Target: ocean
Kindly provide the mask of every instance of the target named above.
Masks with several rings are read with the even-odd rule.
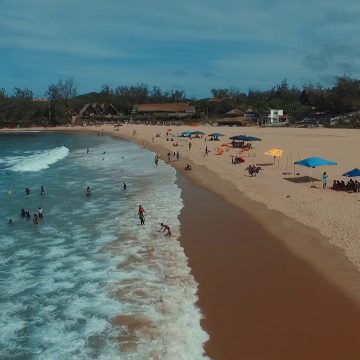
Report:
[[[204,346],[209,337],[200,325],[201,313],[197,306],[197,284],[190,272],[185,254],[179,242],[180,230],[179,215],[183,207],[181,189],[176,185],[176,171],[161,161],[155,166],[153,153],[130,142],[103,136],[33,132],[35,133],[0,134],[0,359],[159,359],[180,360],[205,359]],[[40,207],[44,209],[44,216],[38,225],[33,225],[33,216]],[[171,226],[172,236],[168,237],[158,231],[161,222]],[[145,225],[141,227],[138,215],[139,204],[146,210]],[[21,208],[31,213],[30,220],[20,216]],[[91,196],[86,196],[86,188],[90,186]],[[30,194],[26,196],[25,187],[30,188]],[[41,185],[45,190],[45,195],[40,194]]]

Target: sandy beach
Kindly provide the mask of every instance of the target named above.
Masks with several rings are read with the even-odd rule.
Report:
[[[321,359],[358,359],[360,355],[354,336],[360,329],[360,254],[359,205],[357,195],[323,189],[319,180],[323,171],[329,173],[329,185],[344,172],[358,166],[355,156],[360,148],[360,130],[314,129],[215,128],[210,126],[186,127],[174,127],[170,132],[168,127],[139,125],[126,125],[116,129],[107,125],[99,127],[56,128],[60,130],[102,132],[132,140],[158,153],[166,161],[168,152],[180,151],[180,162],[170,162],[184,175],[179,175],[179,184],[184,190],[183,195],[185,206],[182,216],[182,242],[195,278],[199,285],[199,305],[204,315],[204,327],[211,337],[205,350],[212,359]],[[214,155],[219,145],[228,142],[228,136],[244,134],[260,137],[263,141],[254,143],[254,149],[245,154],[245,164],[231,164],[231,156],[238,155],[239,149],[230,148],[221,155]],[[205,138],[192,140],[192,149],[188,150],[188,139],[174,138],[174,142],[166,140],[166,132],[176,134],[189,129],[203,131],[207,134],[215,131],[225,134],[224,140],[217,142],[205,141]],[[313,169],[314,187],[310,187],[307,168],[293,167],[292,162],[311,156],[317,156],[336,161],[339,165]],[[274,166],[272,158],[264,155],[265,150],[276,147],[284,150],[284,155]],[[250,177],[245,170],[248,164],[256,162],[262,169],[257,177]],[[183,169],[186,163],[191,163],[193,170],[185,173]],[[206,145],[211,152],[204,157]],[[175,141],[180,145],[173,147]]]

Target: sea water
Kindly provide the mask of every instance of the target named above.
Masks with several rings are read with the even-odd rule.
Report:
[[[162,161],[157,168],[153,162],[154,154],[130,142],[112,139],[105,136],[93,136],[80,134],[32,133],[33,134],[0,134],[0,359],[197,359],[204,359],[203,346],[209,336],[200,327],[201,313],[195,304],[197,299],[197,286],[187,265],[187,259],[178,240],[180,233],[179,214],[183,206],[180,189],[176,184],[176,172]],[[44,216],[38,225],[20,216],[20,209],[29,210],[32,217],[39,207],[44,208]],[[161,222],[171,225],[172,234],[171,238],[158,231]],[[140,225],[137,210],[140,203],[146,212],[145,226]],[[92,196],[85,196],[89,185]],[[44,196],[39,192],[42,185],[45,190]],[[24,194],[27,186],[31,195]],[[128,186],[124,191],[123,182]]]

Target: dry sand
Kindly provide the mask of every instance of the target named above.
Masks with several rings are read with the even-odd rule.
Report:
[[[246,158],[246,164],[231,165],[231,155],[237,154],[239,150],[231,149],[220,156],[214,155],[216,147],[227,141],[212,142],[194,138],[192,149],[188,151],[187,140],[179,139],[179,146],[174,148],[165,136],[167,127],[137,125],[125,125],[117,131],[111,126],[93,127],[86,130],[104,132],[131,139],[161,154],[165,160],[167,151],[179,151],[183,160],[171,164],[182,170],[186,162],[193,163],[193,170],[186,175],[191,181],[218,194],[231,204],[226,204],[219,198],[210,200],[213,195],[202,195],[201,189],[184,192],[185,210],[182,215],[182,241],[195,277],[199,284],[199,304],[205,316],[204,326],[211,336],[206,352],[214,359],[336,359],[341,358],[356,359],[360,357],[354,336],[359,332],[360,274],[355,267],[360,268],[359,203],[356,194],[338,193],[329,189],[311,188],[307,182],[301,182],[301,178],[308,175],[308,169],[298,167],[294,176],[291,162],[310,156],[318,156],[337,161],[339,166],[312,170],[314,178],[321,178],[322,171],[328,171],[330,182],[346,171],[358,166],[356,158],[360,145],[360,130],[298,129],[220,128],[202,126],[195,128],[206,133],[220,132],[229,136],[244,133],[262,138]],[[262,154],[272,147],[284,149],[285,153],[278,166],[271,165],[273,159]],[[261,174],[255,178],[247,176],[245,168],[249,162],[263,164]],[[178,133],[187,128],[175,126],[171,133]],[[204,158],[205,145],[212,152]],[[183,178],[181,187],[190,188]],[[196,206],[204,202],[208,206]],[[238,234],[240,227],[245,233]],[[160,131],[161,137],[154,137]]]

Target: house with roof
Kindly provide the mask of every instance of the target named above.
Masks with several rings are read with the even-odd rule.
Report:
[[[283,114],[284,113],[282,109],[270,109],[268,114],[260,118],[260,125],[265,126],[286,126],[288,123],[288,116]]]
[[[189,103],[158,103],[156,104],[138,104],[133,106],[132,114],[138,117],[143,119],[148,118],[183,118],[192,117],[196,112],[195,106],[189,105]]]
[[[101,104],[95,103],[89,104],[89,103],[84,105],[81,109],[78,116],[85,117],[97,115],[116,115],[119,113],[118,112],[114,105],[110,104]]]

